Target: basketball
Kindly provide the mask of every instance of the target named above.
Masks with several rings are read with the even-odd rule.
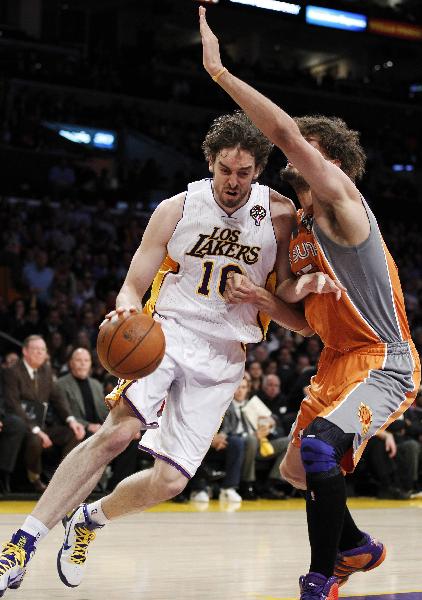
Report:
[[[121,379],[133,380],[150,375],[160,364],[165,351],[165,339],[160,324],[146,314],[136,313],[125,317],[116,315],[101,327],[97,339],[97,351],[100,362],[109,373]]]

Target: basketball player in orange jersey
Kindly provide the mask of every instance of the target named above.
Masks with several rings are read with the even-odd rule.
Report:
[[[88,545],[96,536],[95,530],[119,516],[144,510],[181,492],[200,464],[243,376],[245,356],[243,344],[262,340],[266,318],[252,305],[227,304],[223,296],[230,273],[244,273],[259,286],[265,286],[274,275],[282,282],[290,273],[287,252],[295,215],[292,201],[255,182],[266,164],[272,145],[241,111],[216,119],[202,144],[213,177],[189,184],[187,191],[162,202],[152,216],[117,299],[116,308],[107,318],[143,309],[141,301],[154,278],[151,297],[145,308],[161,323],[166,339],[166,353],[160,366],[149,376],[137,381],[121,381],[107,401],[112,410],[101,429],[71,452],[61,464],[37,506],[0,554],[0,597],[9,588],[19,587],[37,544],[59,520],[72,511],[64,520],[65,538],[57,560],[59,576],[67,586],[78,587],[83,575]],[[92,504],[80,504],[94,488],[107,464],[139,434],[140,429],[147,429],[139,446],[157,458],[153,468],[133,475],[121,482],[111,494]],[[283,325],[293,330],[311,333],[302,311],[279,300],[279,319]],[[327,277],[322,292],[340,292],[337,284]],[[168,398],[161,418],[163,401]]]
[[[325,345],[319,364],[292,430],[292,441],[281,468],[282,475],[296,487],[308,490],[306,503],[311,556],[310,572],[300,579],[301,600],[333,600],[338,597],[338,588],[355,570],[367,571],[379,565],[385,558],[385,547],[357,528],[346,506],[344,471],[353,471],[369,438],[384,429],[413,403],[420,380],[420,362],[410,335],[397,269],[381,236],[375,217],[353,182],[363,174],[365,157],[356,132],[349,130],[343,120],[319,116],[294,119],[254,89],[230,73],[222,64],[217,39],[206,22],[205,9],[200,7],[200,18],[204,67],[212,77],[234,100],[269,139],[283,151],[289,161],[283,175],[295,188],[302,207],[297,213],[297,223],[290,245],[290,260],[294,276],[283,281],[276,294],[289,303],[304,299],[306,320]],[[233,273],[226,290],[227,299],[235,303],[251,302],[278,321],[277,304],[268,292],[258,288],[243,275]],[[323,273],[339,283],[339,294],[316,294],[319,285],[324,285]]]

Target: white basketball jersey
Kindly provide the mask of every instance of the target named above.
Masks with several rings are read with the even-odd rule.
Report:
[[[257,342],[263,339],[263,324],[256,307],[251,304],[227,304],[223,297],[228,275],[234,272],[246,274],[257,286],[265,287],[273,270],[276,258],[277,244],[270,214],[270,189],[257,183],[253,184],[248,202],[230,216],[215,202],[211,179],[189,183],[182,215],[168,244],[168,256],[154,281],[150,308],[160,315],[173,318],[187,328],[209,337],[249,343]]]

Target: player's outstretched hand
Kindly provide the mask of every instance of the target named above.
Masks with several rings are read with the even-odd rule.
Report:
[[[320,272],[313,273],[302,275],[298,280],[296,286],[296,293],[302,297],[310,293],[324,294],[329,293],[335,293],[337,302],[340,299],[343,291],[347,289],[337,280],[333,280],[327,274]]]
[[[137,307],[133,306],[128,307],[120,306],[114,310],[105,315],[104,319],[100,325],[100,329],[103,326],[115,316],[124,316],[126,312],[128,315],[137,313],[139,310]]]
[[[203,64],[206,71],[212,76],[214,76],[221,71],[223,67],[220,56],[219,44],[218,39],[212,31],[209,26],[206,19],[206,9],[202,5],[199,9],[200,32],[202,40],[203,50]]]
[[[231,273],[228,277],[224,293],[224,297],[227,302],[235,304],[248,303],[256,303],[258,300],[258,293],[260,289],[259,287],[252,283],[250,279],[244,275],[237,273]]]

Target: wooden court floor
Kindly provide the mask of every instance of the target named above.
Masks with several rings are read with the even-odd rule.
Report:
[[[215,501],[206,506],[181,505],[166,503],[146,513],[116,521],[100,532],[90,552],[86,577],[78,589],[67,589],[60,581],[56,572],[56,554],[62,542],[62,527],[58,525],[42,543],[31,563],[22,587],[17,591],[8,591],[4,597],[13,600],[272,600],[298,599],[297,578],[308,570],[309,561],[303,500],[280,501],[244,502],[241,506],[223,505]],[[341,596],[355,600],[422,600],[422,500],[408,501],[379,501],[352,499],[349,505],[360,527],[383,540],[388,548],[387,560],[372,572],[355,574],[341,590]],[[32,509],[33,502],[0,502],[0,541],[7,540],[22,522],[23,515]]]

